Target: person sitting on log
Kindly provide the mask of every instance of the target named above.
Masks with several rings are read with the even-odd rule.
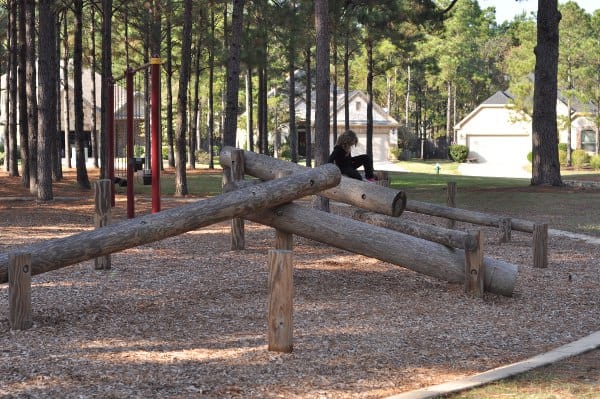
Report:
[[[372,158],[366,154],[359,155],[353,157],[351,154],[351,147],[358,145],[358,139],[354,131],[350,130],[347,130],[337,138],[337,140],[333,150],[328,159],[328,163],[333,163],[337,165],[343,175],[359,180],[363,180],[362,175],[356,170],[363,165],[365,173],[365,179],[372,182],[377,180],[374,174],[373,163]]]

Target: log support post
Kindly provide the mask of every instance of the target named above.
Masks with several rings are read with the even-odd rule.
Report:
[[[95,228],[101,228],[111,224],[111,179],[102,179],[94,182],[94,197],[95,209],[94,220]],[[111,255],[109,254],[94,259],[94,268],[97,270],[107,270],[111,269]]]
[[[287,232],[280,229],[276,229],[275,248],[282,250],[293,250],[293,234]],[[281,170],[276,173],[276,178],[281,178],[289,175],[293,173],[291,171]]]
[[[293,283],[293,254],[291,250],[270,250],[268,254],[269,270],[269,288],[268,311],[268,350],[273,351],[289,353],[293,351],[293,296],[294,292]]]
[[[245,243],[244,218],[233,218],[231,222],[231,250],[243,250],[245,247]],[[232,153],[232,159],[230,171],[231,175],[231,181],[235,182],[242,181],[245,173],[244,166],[243,150],[234,150]]]
[[[533,259],[535,268],[546,268],[548,265],[548,224],[534,224],[533,235]]]
[[[456,182],[448,182],[447,185],[447,206],[453,208],[457,207],[456,206],[456,202],[455,198],[456,194]],[[447,218],[447,228],[450,229],[454,229],[455,227],[455,220],[451,218]]]
[[[512,223],[510,218],[500,218],[498,225],[500,230],[499,235],[499,242],[502,243],[506,243],[511,241],[511,233]]]
[[[483,236],[481,230],[477,230],[473,231],[469,231],[469,236],[478,243],[475,249],[465,249],[465,291],[472,294],[477,297],[482,297],[484,292],[484,274],[483,251]]]
[[[15,253],[9,255],[9,267],[8,271],[9,287],[8,291],[9,303],[9,320],[10,328],[14,330],[25,330],[32,327],[31,290],[31,254],[27,253]]]

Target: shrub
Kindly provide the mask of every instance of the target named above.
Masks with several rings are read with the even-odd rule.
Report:
[[[402,159],[403,149],[398,147],[390,147],[389,152],[390,152],[389,156],[390,160],[398,160]]]
[[[590,155],[585,151],[581,149],[577,149],[572,152],[572,163],[575,168],[580,168],[584,166],[586,164],[590,162]]]
[[[468,156],[468,151],[469,153],[468,147],[464,145],[460,145],[456,144],[457,145],[450,145],[449,148],[450,157],[456,162],[460,163],[465,162]]]
[[[145,146],[139,145],[134,145],[134,157],[144,157],[145,155]]]
[[[595,170],[600,170],[600,155],[595,155],[590,158],[590,166]]]
[[[532,163],[533,153],[531,152],[530,151],[527,155],[527,160],[530,162],[528,163]]]
[[[196,161],[197,163],[204,164],[209,164],[210,158],[209,153],[203,150],[197,150],[195,153]]]
[[[558,146],[559,151],[567,151],[568,146],[567,143],[559,143]]]
[[[566,165],[567,161],[567,145],[563,143],[562,143],[560,143],[558,149],[559,161],[560,165]],[[563,144],[565,145],[563,146],[562,144]]]

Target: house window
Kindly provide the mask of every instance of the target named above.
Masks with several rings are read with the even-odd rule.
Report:
[[[361,107],[361,103],[360,101],[356,101],[355,103],[355,107],[356,111],[360,111]]]
[[[583,130],[581,136],[581,148],[586,151],[589,152],[595,152],[596,150],[596,132],[593,130]]]

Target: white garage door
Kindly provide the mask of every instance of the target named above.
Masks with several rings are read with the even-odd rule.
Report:
[[[531,150],[532,144],[529,136],[486,136],[468,135],[467,145],[469,149],[469,158],[477,158],[479,162],[521,165],[527,163],[527,155]]]

